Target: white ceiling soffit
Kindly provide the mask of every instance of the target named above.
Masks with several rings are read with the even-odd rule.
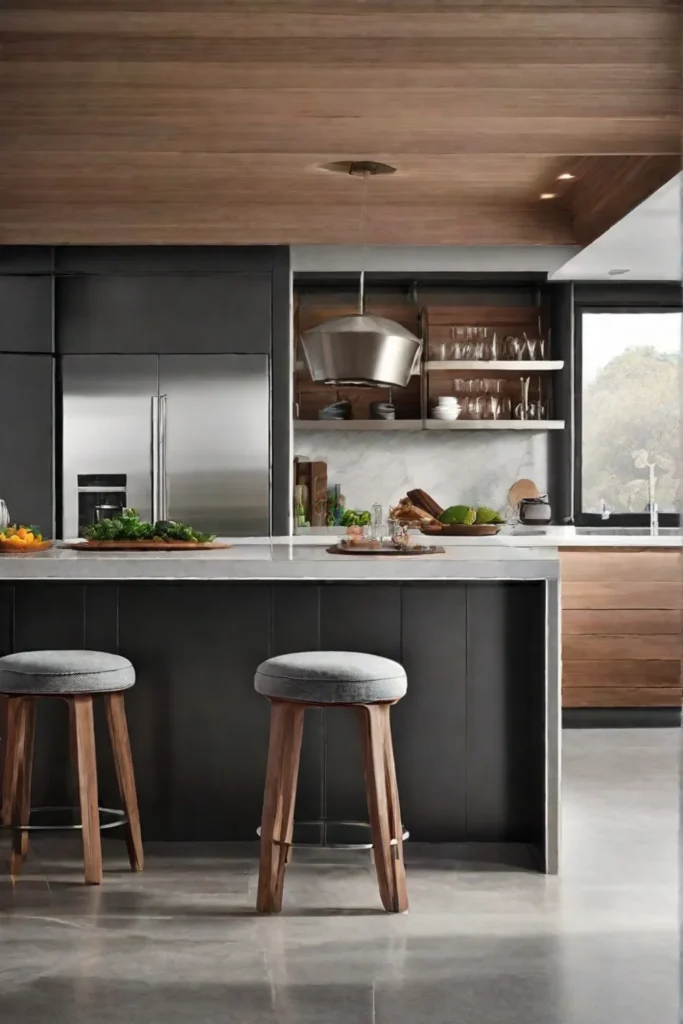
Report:
[[[552,280],[634,280],[681,281],[681,190],[683,183],[683,175],[679,174],[633,210],[592,243],[571,258],[550,276]],[[609,271],[627,271],[614,274]]]
[[[580,251],[578,246],[416,246],[294,245],[290,248],[292,269],[296,272],[347,272],[363,270],[395,273],[428,272],[546,272],[550,274],[566,263],[569,258]]]

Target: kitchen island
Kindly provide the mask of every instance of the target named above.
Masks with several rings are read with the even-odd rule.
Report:
[[[254,669],[264,658],[296,650],[351,649],[400,660],[409,675],[408,695],[395,707],[392,718],[404,824],[418,841],[470,843],[473,856],[485,856],[483,844],[503,844],[513,860],[553,874],[559,867],[559,561],[555,547],[499,543],[448,546],[444,554],[421,557],[339,557],[319,546],[261,541],[216,551],[143,553],[83,553],[57,548],[42,554],[0,557],[0,653],[42,648],[92,648],[124,654],[136,665],[138,683],[126,698],[144,832],[149,840],[241,840],[253,838],[260,814],[267,750],[268,706],[253,690]],[[366,819],[360,750],[353,716],[341,710],[310,709],[306,718],[296,819]],[[67,803],[69,783],[67,721],[59,702],[45,702],[38,716],[33,804]],[[116,806],[116,779],[108,755],[104,722],[98,722],[102,805]]]

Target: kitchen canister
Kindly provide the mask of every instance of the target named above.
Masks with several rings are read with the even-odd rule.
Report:
[[[552,514],[551,507],[549,503],[547,495],[541,495],[537,497],[522,498],[519,504],[519,522],[526,525],[547,525],[551,522]]]

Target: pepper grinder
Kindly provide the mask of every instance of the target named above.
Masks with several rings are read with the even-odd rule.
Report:
[[[379,502],[372,505],[372,536],[373,540],[382,542],[383,537],[383,507]]]

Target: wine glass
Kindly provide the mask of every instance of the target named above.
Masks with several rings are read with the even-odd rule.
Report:
[[[519,337],[513,336],[509,336],[507,340],[508,352],[511,359],[516,360],[520,360],[524,358],[524,342]]]
[[[471,400],[469,404],[469,419],[479,420],[485,415],[485,406],[486,400],[482,395]]]
[[[496,394],[491,393],[486,397],[486,405],[485,418],[496,420],[499,418],[500,406],[500,397]]]

